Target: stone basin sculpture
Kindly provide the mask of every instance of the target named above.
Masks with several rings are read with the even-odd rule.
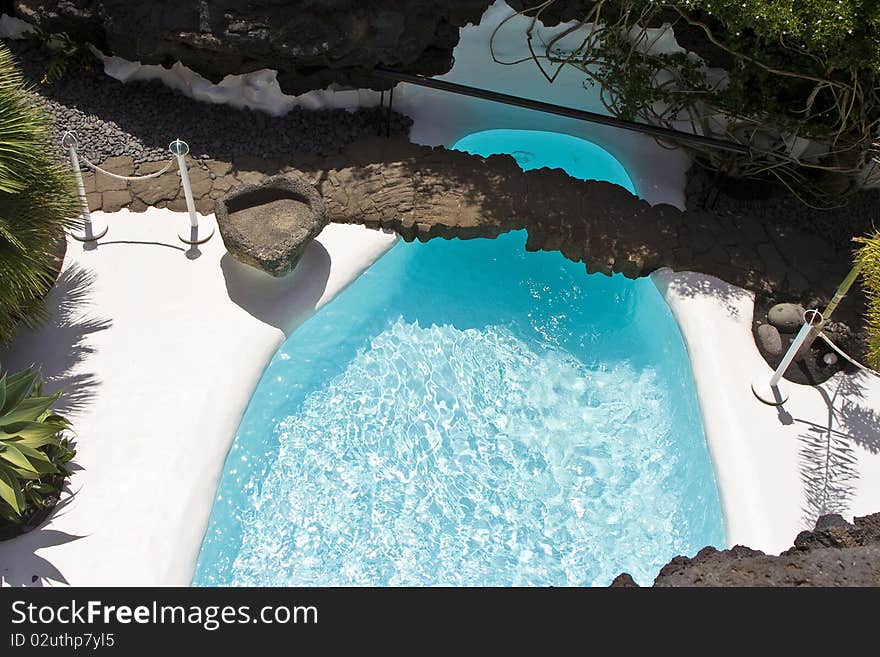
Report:
[[[284,276],[293,270],[313,238],[319,234],[329,221],[322,197],[314,186],[301,178],[281,175],[269,178],[259,183],[246,185],[234,189],[215,202],[215,213],[221,235],[228,252],[238,261],[256,268],[276,277]]]

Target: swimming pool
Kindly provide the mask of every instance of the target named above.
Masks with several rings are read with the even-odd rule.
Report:
[[[527,170],[545,167],[560,168],[573,177],[606,181],[622,186],[633,194],[637,194],[634,184],[622,164],[610,153],[596,144],[570,135],[554,132],[530,130],[494,129],[470,134],[459,140],[453,148],[486,157],[490,155],[506,153],[512,155],[522,169]]]
[[[622,570],[647,585],[670,558],[724,542],[721,511],[685,349],[675,321],[652,282],[589,274],[557,253],[526,253],[524,231],[489,240],[400,243],[289,338],[270,363],[249,405],[229,455],[193,581],[197,585],[606,585]]]

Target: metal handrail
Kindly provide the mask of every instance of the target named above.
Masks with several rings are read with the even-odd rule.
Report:
[[[432,78],[380,68],[372,70],[376,77],[411,84],[543,112],[641,133],[668,140],[691,143],[746,155],[751,152],[748,146],[733,142],[651,125],[626,120],[593,112],[553,104]]]

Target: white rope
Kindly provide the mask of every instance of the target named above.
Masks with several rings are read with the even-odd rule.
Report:
[[[90,162],[84,155],[80,155],[81,160],[87,164],[91,168],[95,171],[116,179],[127,181],[135,181],[155,178],[163,174],[169,170],[173,163],[173,160],[169,160],[165,167],[158,171],[153,173],[141,176],[125,176],[109,172]]]
[[[880,378],[880,373],[856,361],[844,352],[836,345],[822,332],[820,332],[819,337],[823,338],[828,345],[838,354],[854,365],[858,368]]]

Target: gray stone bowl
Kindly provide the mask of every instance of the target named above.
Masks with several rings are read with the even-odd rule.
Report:
[[[299,177],[280,175],[268,178],[260,183],[244,185],[233,189],[215,202],[215,213],[220,233],[228,252],[238,261],[256,268],[276,277],[284,276],[293,270],[310,242],[330,221],[321,195],[313,185]]]

